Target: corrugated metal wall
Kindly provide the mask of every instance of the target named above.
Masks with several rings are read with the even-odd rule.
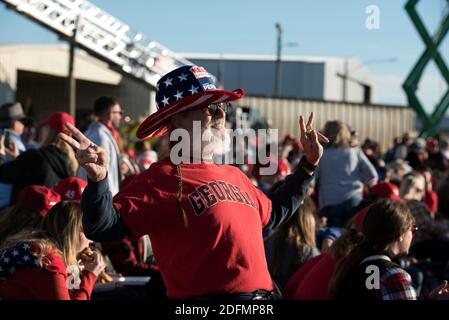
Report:
[[[415,129],[415,113],[411,108],[403,107],[334,102],[289,99],[261,97],[247,97],[237,102],[240,105],[256,107],[260,109],[262,114],[271,121],[271,127],[279,130],[279,138],[281,139],[285,134],[290,133],[299,136],[299,129],[298,120],[300,115],[308,116],[314,110],[316,114],[316,128],[323,128],[326,122],[332,120],[340,120],[345,122],[357,130],[361,141],[368,137],[380,143],[383,151],[392,146],[393,139],[401,135],[407,131],[411,131]]]

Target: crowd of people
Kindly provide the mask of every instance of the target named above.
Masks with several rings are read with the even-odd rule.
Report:
[[[143,122],[137,130],[137,137],[125,134],[122,126],[124,113],[117,98],[102,96],[94,101],[92,111],[94,117],[90,123],[77,125],[69,114],[62,112],[53,113],[37,126],[24,113],[19,102],[0,106],[0,299],[234,299],[340,300],[345,299],[382,300],[449,299],[449,253],[449,142],[441,137],[421,138],[409,132],[395,139],[391,148],[383,151],[380,145],[372,139],[360,140],[355,130],[342,120],[328,121],[320,131],[313,128],[314,114],[306,121],[300,116],[298,132],[284,137],[277,146],[276,158],[270,157],[277,169],[273,175],[261,175],[262,164],[247,161],[259,148],[269,149],[262,139],[246,141],[244,163],[214,164],[214,153],[201,154],[201,159],[192,159],[195,149],[213,151],[214,135],[207,142],[190,140],[189,155],[181,155],[182,163],[176,163],[169,158],[174,145],[167,134],[181,128],[191,133],[193,121],[200,121],[202,132],[212,128],[220,131],[233,125],[226,122],[226,104],[244,96],[243,90],[216,90],[213,80],[202,67],[187,66],[174,70],[160,79],[156,96],[158,111]],[[151,280],[143,286],[131,287],[115,285],[101,291],[102,286],[121,276],[148,276]]]

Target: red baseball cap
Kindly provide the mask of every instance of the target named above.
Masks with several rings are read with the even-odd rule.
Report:
[[[80,201],[82,194],[84,190],[87,185],[87,181],[84,180],[77,177],[71,177],[60,180],[59,183],[53,189],[60,195],[62,200],[71,200]]]
[[[402,199],[400,197],[399,194],[399,188],[395,185],[391,183],[387,182],[380,182],[372,187],[370,190],[371,194],[377,197],[387,198],[398,201]]]
[[[60,195],[51,189],[45,186],[35,185],[24,187],[18,194],[18,198],[17,205],[22,208],[34,210],[38,212],[43,218],[47,214],[48,210],[61,200]]]
[[[45,125],[46,125],[58,133],[63,132],[65,128],[64,124],[67,122],[75,126],[75,122],[71,115],[67,113],[63,112],[56,112],[51,115],[45,120],[40,124]]]

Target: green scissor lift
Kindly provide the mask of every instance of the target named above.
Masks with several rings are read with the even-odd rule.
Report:
[[[444,117],[449,105],[449,88],[445,93],[434,109],[433,113],[430,116],[424,109],[416,94],[419,81],[427,64],[433,59],[446,82],[449,84],[449,71],[438,49],[439,46],[449,30],[449,12],[445,15],[436,33],[432,38],[424,25],[416,10],[416,5],[420,0],[410,0],[405,4],[405,9],[409,15],[414,25],[424,42],[426,49],[420,57],[403,84],[403,88],[407,96],[409,104],[416,112],[422,123],[422,129],[419,135],[424,138],[434,136],[437,132],[438,125]]]

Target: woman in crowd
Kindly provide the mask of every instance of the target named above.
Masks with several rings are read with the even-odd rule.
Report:
[[[407,255],[413,236],[417,229],[412,214],[406,205],[396,201],[388,200],[381,200],[369,207],[363,220],[363,230],[364,240],[352,249],[348,256],[339,262],[331,281],[329,291],[332,298],[336,299],[365,300],[413,300],[417,298],[412,283],[410,275],[398,265],[392,262],[392,258]],[[449,290],[447,280],[441,285],[429,294],[429,298],[449,298]]]
[[[81,262],[84,268],[81,272],[76,256],[89,245],[89,241],[84,235],[82,228],[82,213],[79,203],[72,201],[65,201],[57,204],[48,212],[43,221],[41,230],[27,235],[20,235],[7,241],[0,252],[0,298],[7,300],[37,299],[50,300],[89,300],[98,275],[105,269],[102,256],[95,251],[89,259]]]
[[[315,256],[319,255],[319,251],[316,247],[316,243],[315,234],[316,230],[315,211],[315,206],[311,198],[307,197],[294,216],[286,223],[282,225],[276,233],[269,237],[265,244],[269,269],[274,280],[281,290],[284,287],[291,275],[304,263]]]
[[[338,261],[347,256],[354,246],[362,241],[361,226],[367,208],[363,208],[353,219],[348,229],[338,238],[334,241],[328,251],[308,261],[297,270],[289,280],[284,290],[285,299],[298,300],[329,300],[328,287]]]
[[[14,236],[20,233],[30,233],[40,227],[43,219],[51,207],[55,204],[60,201],[60,196],[52,190],[44,186],[33,186],[35,185],[26,187],[19,192],[17,204],[3,210],[3,212],[0,216],[0,247],[7,238]]]
[[[420,260],[430,260],[431,265],[424,265],[420,268],[426,271],[430,266],[433,270],[432,276],[439,280],[443,280],[445,270],[449,260],[449,227],[447,222],[441,221],[436,221],[425,201],[427,187],[425,175],[415,171],[403,178],[400,189],[400,195],[405,200],[407,205],[411,211],[416,223],[418,230],[413,242],[411,251],[416,258]]]
[[[350,131],[347,125],[340,121],[331,121],[326,123],[323,134],[329,138],[330,142],[325,146],[325,150],[318,169],[316,172],[320,211],[320,216],[327,217],[327,223],[329,227],[343,227],[346,223],[356,211],[362,200],[362,197],[364,184],[371,186],[377,183],[378,177],[376,170],[359,147],[352,147],[352,140]]]
[[[77,162],[72,148],[65,142],[58,137],[58,133],[64,131],[64,122],[74,124],[74,120],[69,114],[62,112],[58,112],[51,115],[43,124],[40,134],[40,141],[39,148],[26,151],[18,156],[14,161],[4,162],[6,152],[4,148],[0,148],[0,182],[13,184],[13,188],[12,203],[15,203],[18,192],[23,188],[29,185],[43,185],[52,188],[62,179],[75,175],[77,170]]]
[[[424,202],[427,188],[425,177],[420,173],[415,171],[405,176],[400,186],[400,197],[406,202],[414,217],[419,230],[415,238],[415,243],[418,243],[422,241],[437,238],[446,238],[449,230],[442,224],[436,222],[433,217],[428,207]]]

